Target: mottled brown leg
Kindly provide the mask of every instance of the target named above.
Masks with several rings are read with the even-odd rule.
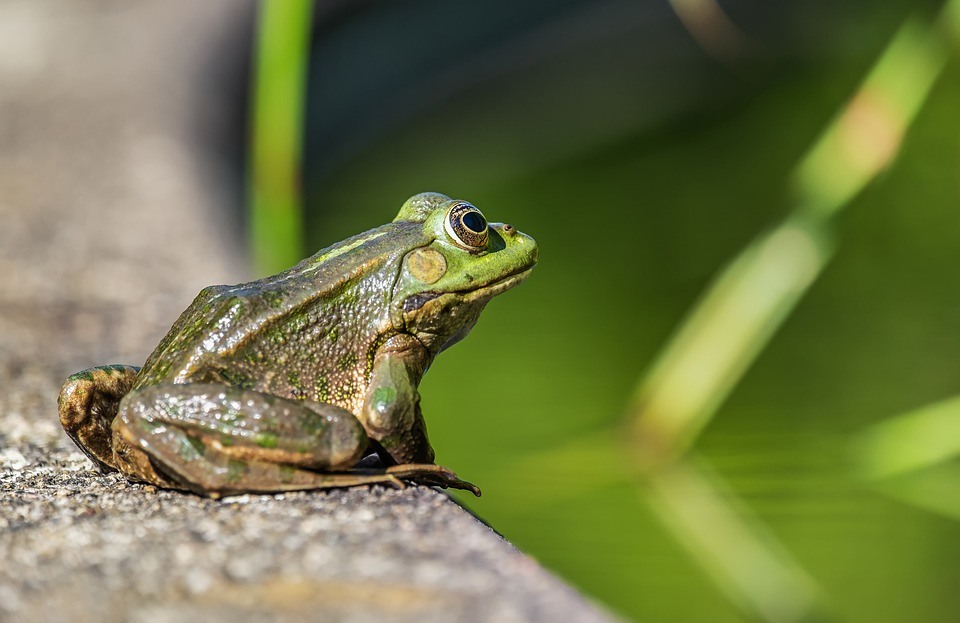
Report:
[[[61,424],[68,435],[85,454],[103,471],[114,471],[118,469],[113,453],[111,425],[117,413],[120,400],[131,388],[139,371],[137,367],[121,365],[108,365],[84,370],[69,377],[62,387],[58,399],[58,407]]]
[[[136,390],[123,399],[113,427],[113,446],[123,472],[135,479],[167,487],[178,488],[213,497],[246,492],[270,492],[337,487],[378,483],[402,486],[402,481],[382,470],[348,470],[366,450],[367,438],[358,420],[348,411],[330,404],[291,400],[246,389],[210,384],[182,384],[178,385],[156,385]]]
[[[289,491],[340,488],[361,485],[380,484],[403,488],[404,484],[400,479],[382,470],[367,470],[336,473],[320,473],[290,465],[249,458],[241,459],[235,458],[228,448],[208,439],[206,444],[200,444],[196,438],[179,429],[172,427],[151,436],[150,446],[154,459],[127,441],[132,432],[124,422],[119,422],[115,428],[114,443],[122,470],[129,478],[167,488],[184,490],[215,499],[225,496],[246,493],[273,493]]]

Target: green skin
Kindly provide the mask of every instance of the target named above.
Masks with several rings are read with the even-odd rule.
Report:
[[[72,439],[103,470],[118,470],[134,480],[214,497],[243,492],[269,492],[385,483],[401,486],[404,481],[470,490],[479,496],[479,489],[436,464],[420,409],[419,382],[436,355],[468,334],[488,300],[522,282],[538,260],[535,240],[502,223],[487,224],[475,207],[436,193],[424,193],[408,199],[393,222],[335,244],[275,276],[236,286],[213,286],[203,289],[140,369],[129,366],[101,366],[72,375],[58,397],[61,422]]]

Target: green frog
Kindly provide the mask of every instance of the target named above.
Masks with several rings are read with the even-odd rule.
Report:
[[[400,486],[408,482],[480,492],[478,488],[435,463],[420,406],[418,384],[438,353],[465,337],[491,298],[523,282],[539,259],[536,242],[507,223],[489,223],[472,204],[436,193],[423,193],[406,200],[394,221],[330,246],[275,276],[237,285],[204,288],[141,367],[119,365],[101,366],[74,374],[65,381],[58,400],[61,424],[80,449],[104,471],[118,470],[132,480],[213,497],[246,492],[276,492],[382,483]]]

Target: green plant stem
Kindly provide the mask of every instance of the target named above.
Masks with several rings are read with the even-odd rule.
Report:
[[[947,60],[947,49],[931,30],[911,20],[902,27],[848,105],[828,127],[800,163],[791,181],[795,210],[785,222],[750,245],[720,273],[640,383],[629,407],[632,440],[642,469],[649,471],[677,459],[687,450],[823,269],[831,254],[833,232],[831,218],[896,157],[905,133]],[[952,0],[945,12],[958,0]]]
[[[777,623],[789,623],[813,620],[819,608],[818,590],[803,569],[795,563],[772,535],[744,509],[731,505],[732,495],[724,493],[725,488],[716,476],[702,464],[695,465],[693,461],[682,461],[665,468],[647,480],[647,486],[641,489],[648,503],[678,540],[732,601],[761,620]]]
[[[874,425],[857,437],[854,450],[854,456],[862,477],[869,480],[876,480],[894,477],[948,461],[960,455],[960,396],[909,412]]]
[[[687,455],[694,441],[827,264],[833,247],[833,217],[895,159],[907,130],[928,95],[947,58],[947,49],[931,29],[910,20],[901,28],[847,106],[827,128],[799,164],[791,181],[794,209],[786,221],[753,242],[722,270],[635,390],[629,410],[629,439],[640,473],[638,488],[671,532],[733,601],[763,620],[774,622],[809,619],[820,609],[812,581],[770,535],[697,467]],[[954,28],[960,0],[949,0],[940,19]],[[873,453],[885,456],[890,432],[880,429],[873,441]],[[952,420],[944,427],[944,411],[920,416],[919,422],[935,422],[940,430],[955,428]],[[883,463],[885,469],[931,459],[912,455]],[[955,444],[940,444],[938,458],[955,450]]]
[[[636,458],[644,471],[652,472],[680,457],[692,444],[696,437],[826,264],[832,250],[828,234],[818,223],[796,219],[789,221],[755,241],[724,269],[666,348],[634,397],[633,410],[634,418],[632,439],[635,445]]]
[[[260,275],[274,273],[297,262],[302,254],[301,160],[307,62],[312,6],[312,0],[265,0],[261,3],[253,82],[253,101],[251,127],[251,149],[249,201],[251,247],[255,271]]]

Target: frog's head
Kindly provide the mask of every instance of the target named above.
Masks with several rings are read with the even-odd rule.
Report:
[[[463,338],[476,322],[480,312],[489,300],[524,281],[538,260],[538,250],[535,240],[505,223],[489,223],[479,210],[468,202],[453,199],[437,193],[422,193],[411,198],[405,203],[394,221],[421,223],[426,244],[409,250],[403,259],[393,297],[394,317],[403,329],[414,334],[435,354]]]

